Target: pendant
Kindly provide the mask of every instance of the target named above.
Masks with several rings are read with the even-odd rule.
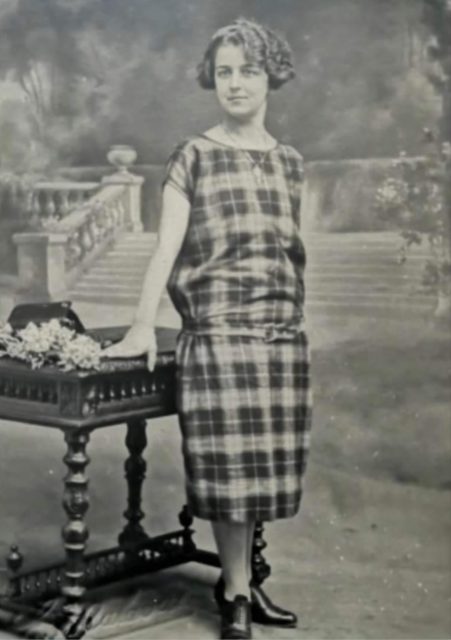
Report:
[[[262,169],[260,165],[256,164],[255,163],[252,167],[252,172],[255,179],[258,184],[260,184],[263,182],[264,174]]]

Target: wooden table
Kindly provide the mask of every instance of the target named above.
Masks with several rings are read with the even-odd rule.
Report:
[[[17,547],[12,547],[6,562],[11,573],[9,594],[0,599],[0,605],[6,608],[37,607],[45,600],[62,596],[62,606],[55,619],[67,638],[80,638],[84,633],[84,596],[87,588],[193,561],[220,567],[217,554],[197,548],[193,539],[192,518],[185,505],[179,515],[181,529],[150,538],[142,526],[141,492],[146,470],[143,452],[146,446],[146,423],[148,419],[175,414],[175,363],[174,348],[177,331],[162,328],[157,330],[158,356],[154,372],[148,372],[144,358],[125,360],[104,361],[101,371],[83,371],[63,372],[55,367],[44,367],[35,371],[23,363],[4,358],[0,358],[0,418],[34,425],[59,429],[64,435],[67,451],[63,459],[68,469],[64,484],[63,505],[68,519],[61,532],[65,551],[65,562],[27,573],[21,571],[23,557]],[[128,454],[125,464],[125,472],[128,489],[128,504],[124,514],[126,523],[118,537],[118,546],[90,554],[85,552],[89,533],[85,518],[89,505],[88,482],[86,471],[89,460],[87,449],[91,433],[100,428],[119,424],[124,422],[127,427],[125,442]],[[256,581],[261,582],[270,574],[270,568],[261,554],[266,545],[263,539],[263,527],[259,524],[256,531],[253,553],[253,571]],[[93,330],[88,333],[101,342],[120,340],[126,327]]]

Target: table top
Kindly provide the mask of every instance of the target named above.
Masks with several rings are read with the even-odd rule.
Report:
[[[55,377],[74,378],[81,379],[108,373],[147,369],[146,356],[131,358],[103,359],[99,370],[80,370],[64,371],[56,366],[44,366],[34,370],[26,363],[6,357],[0,358],[0,373],[9,372],[13,375],[21,374],[33,378],[39,377],[49,379]],[[163,327],[156,327],[157,351],[156,367],[168,365],[174,362],[175,354],[175,343],[179,330]],[[117,326],[113,327],[104,327],[87,330],[85,333],[104,346],[120,341],[128,328],[127,326]]]
[[[0,358],[0,418],[39,425],[57,427],[64,430],[77,429],[93,429],[139,418],[148,418],[176,413],[175,402],[176,389],[175,344],[178,330],[166,328],[156,328],[158,353],[154,372],[148,372],[146,358],[104,359],[99,370],[65,372],[55,366],[47,366],[34,370],[27,364],[7,358]],[[106,327],[86,331],[89,335],[104,345],[119,341],[128,327]]]

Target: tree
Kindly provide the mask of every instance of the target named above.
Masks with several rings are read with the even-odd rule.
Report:
[[[212,31],[243,13],[285,33],[295,52],[297,79],[272,97],[274,108],[269,110],[269,124],[276,137],[296,145],[310,159],[392,156],[403,150],[413,155],[421,152],[416,131],[437,121],[438,101],[431,85],[424,79],[422,51],[416,33],[423,0],[279,0],[230,0],[224,3],[201,0],[46,0],[0,0],[0,78],[13,76],[27,98],[28,119],[36,158],[44,164],[53,159],[53,164],[96,164],[104,161],[106,147],[119,141],[136,146],[141,162],[163,162],[175,141],[205,127],[217,118],[215,98],[200,91],[195,80],[195,66]]]
[[[29,144],[29,159],[33,155],[43,168],[73,163],[79,155],[84,155],[84,161],[104,159],[110,122],[117,116],[117,96],[122,93],[121,87],[137,60],[146,57],[149,35],[140,30],[136,16],[127,14],[127,7],[116,0],[110,0],[107,7],[105,0],[5,0],[0,9],[0,75],[16,81],[22,89],[26,107],[19,117],[26,118]],[[135,35],[130,43],[130,28]],[[115,11],[109,11],[114,3]],[[25,170],[23,165],[16,170]]]
[[[36,0],[32,3],[22,0],[7,3],[8,11],[4,10],[0,18],[0,48],[1,72],[10,74],[20,85],[25,95],[29,113],[37,141],[44,141],[50,119],[61,109],[61,99],[67,89],[65,79],[76,70],[77,60],[75,53],[75,32],[70,28],[65,12],[55,0]]]
[[[423,0],[424,6],[423,19],[431,34],[431,39],[428,49],[429,55],[435,64],[429,75],[430,81],[442,97],[442,113],[440,131],[441,154],[444,165],[445,182],[444,189],[446,220],[448,228],[449,246],[451,251],[451,0]]]
[[[449,320],[451,312],[451,110],[451,0],[423,0],[423,18],[430,32],[429,54],[435,65],[428,72],[429,80],[442,98],[442,110],[438,136],[429,128],[423,129],[426,154],[422,161],[416,162],[402,157],[393,163],[393,175],[388,177],[376,194],[376,207],[383,216],[387,217],[399,227],[404,241],[401,250],[401,263],[407,258],[408,248],[414,244],[421,244],[426,236],[430,250],[430,259],[426,261],[423,283],[437,291],[437,305],[434,316]]]

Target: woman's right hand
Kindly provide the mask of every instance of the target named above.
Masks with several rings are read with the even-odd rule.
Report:
[[[141,322],[136,322],[129,329],[121,341],[106,348],[102,351],[102,356],[109,358],[129,358],[136,357],[147,354],[147,365],[150,372],[154,369],[157,355],[157,348],[155,332],[153,327]]]

